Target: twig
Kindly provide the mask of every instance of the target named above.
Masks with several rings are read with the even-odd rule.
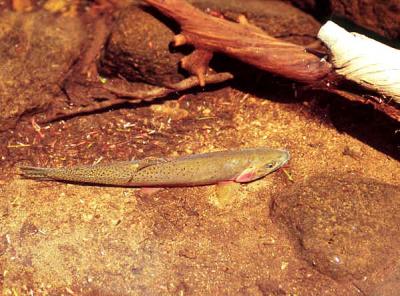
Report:
[[[138,90],[138,89],[135,83],[130,83],[124,80],[118,79],[113,79],[103,85],[103,88],[109,91],[118,96],[123,97],[127,97],[131,102],[150,101],[167,95],[174,92],[180,91],[184,91],[197,86],[200,86],[201,84],[197,77],[192,76],[181,81],[177,83],[171,84],[167,87],[162,87],[147,85],[145,90]],[[211,74],[205,77],[205,82],[209,84],[214,84],[223,82],[233,78],[233,74],[226,72]]]
[[[115,106],[126,103],[130,101],[126,99],[121,99],[115,98],[117,99],[111,99],[101,102],[97,102],[85,107],[77,107],[70,109],[59,111],[54,111],[53,114],[43,120],[39,121],[42,123],[48,123],[64,119],[70,118],[75,116],[80,115],[88,114],[100,111]]]
[[[110,33],[110,26],[107,25],[107,20],[104,16],[96,20],[93,28],[94,34],[92,34],[92,39],[88,46],[87,50],[83,54],[78,66],[81,74],[85,75],[89,78],[97,78],[97,71],[96,62],[105,43]]]
[[[319,90],[327,91],[336,94],[349,100],[352,101],[373,106],[373,108],[382,112],[383,112],[393,119],[399,122],[400,122],[400,114],[399,109],[394,106],[390,105],[391,104],[380,103],[374,100],[372,100],[351,92],[343,90],[331,88],[322,88]],[[319,88],[315,88],[313,89],[317,89]]]

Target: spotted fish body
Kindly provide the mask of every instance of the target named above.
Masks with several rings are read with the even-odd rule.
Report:
[[[289,160],[289,152],[282,150],[263,148],[251,148],[238,150],[213,152],[180,157],[171,160],[157,159],[147,159],[128,162],[120,162],[90,166],[79,166],[68,168],[50,168],[24,167],[20,168],[22,175],[29,178],[42,178],[83,183],[103,184],[110,185],[140,187],[163,186],[186,186],[207,185],[225,181],[248,182],[261,178],[279,168]]]

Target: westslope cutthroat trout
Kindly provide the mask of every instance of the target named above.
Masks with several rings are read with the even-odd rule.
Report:
[[[78,166],[67,168],[60,168],[20,167],[21,174],[28,178],[40,178],[85,183],[138,187],[167,186],[186,186],[209,185],[225,181],[233,181],[243,183],[252,181],[263,177],[283,166],[290,159],[288,151],[274,149],[260,148],[250,148],[238,150],[213,152],[202,154],[197,154],[170,159],[154,158],[146,158],[142,160],[119,162],[108,164],[100,164],[92,166]]]

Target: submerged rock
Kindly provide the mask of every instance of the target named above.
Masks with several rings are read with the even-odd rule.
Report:
[[[298,243],[299,250],[307,261],[316,267],[320,272],[339,280],[357,280],[364,279],[371,273],[385,267],[398,257],[400,253],[400,216],[398,212],[400,208],[400,188],[371,179],[350,175],[335,176],[322,175],[312,177],[300,184],[296,184],[283,195],[275,196],[272,206],[272,214],[275,220],[285,225],[289,233]]]
[[[301,44],[308,44],[315,41],[320,25],[314,18],[295,7],[282,1],[271,0],[267,1],[263,0],[221,0],[217,1],[209,0],[192,0],[188,2],[205,11],[211,11],[221,12],[227,18],[236,21],[239,15],[245,15],[250,23],[262,29],[268,34],[277,38],[291,42]]]
[[[83,38],[83,27],[78,19],[53,15],[45,12],[39,12],[23,14],[5,12],[1,14],[0,39],[0,131],[5,130],[13,126],[21,115],[29,111],[38,111],[49,105],[54,98],[60,94],[60,84],[63,80],[65,74],[79,54]]]
[[[370,0],[328,0],[324,1],[310,0],[289,0],[293,3],[301,8],[311,12],[320,19],[325,19],[335,17],[341,19],[346,19],[353,23],[368,29],[381,35],[389,38],[395,40],[400,37],[400,2],[397,0],[386,0],[382,1]]]
[[[102,61],[102,71],[108,75],[121,75],[133,81],[141,81],[156,85],[163,85],[175,83],[183,79],[183,75],[179,73],[179,61],[184,55],[176,52],[174,53],[169,50],[169,44],[172,40],[174,35],[174,31],[160,20],[169,21],[153,9],[148,8],[144,8],[134,5],[123,10],[115,23],[108,42]],[[173,24],[170,20],[168,24]]]

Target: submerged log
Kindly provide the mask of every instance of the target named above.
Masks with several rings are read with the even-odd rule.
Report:
[[[332,61],[335,66],[336,72],[350,80],[366,88],[374,91],[394,100],[395,102],[400,103],[400,51],[360,34],[350,33],[329,20],[325,25],[321,27],[318,37],[325,43],[332,53]]]

